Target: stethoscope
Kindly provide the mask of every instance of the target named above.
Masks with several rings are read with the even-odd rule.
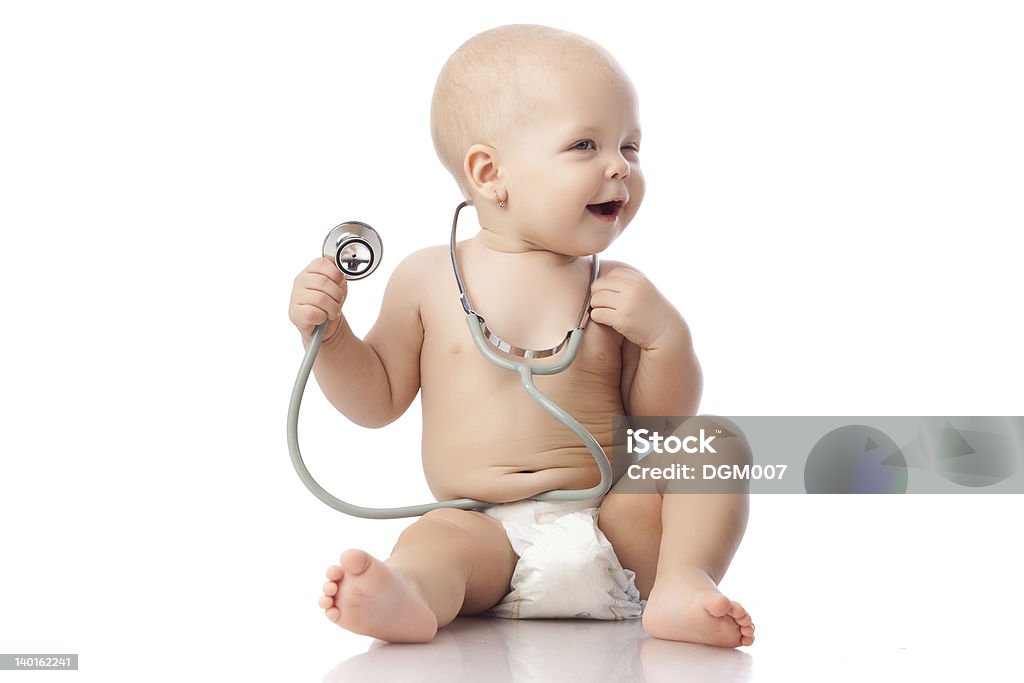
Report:
[[[588,317],[591,286],[598,275],[599,261],[596,254],[592,256],[590,280],[576,324],[556,347],[540,350],[523,348],[504,341],[488,328],[484,317],[473,309],[460,272],[456,256],[456,232],[459,212],[471,202],[462,202],[456,209],[453,219],[450,243],[451,260],[469,330],[476,347],[486,359],[501,368],[517,372],[528,395],[545,410],[571,430],[587,447],[597,464],[601,474],[600,483],[588,489],[546,491],[528,499],[542,501],[577,501],[603,496],[613,484],[611,466],[605,451],[590,432],[534,385],[533,375],[555,375],[569,367],[576,358]],[[321,487],[310,474],[303,461],[297,439],[298,415],[306,384],[328,324],[327,320],[314,330],[292,391],[288,414],[288,443],[292,462],[301,480],[314,495],[330,507],[350,515],[364,518],[385,519],[419,516],[431,510],[444,508],[475,509],[500,504],[465,498],[404,507],[374,508],[359,506],[340,500]],[[332,259],[347,280],[360,280],[371,274],[380,263],[382,248],[380,237],[372,227],[359,221],[348,221],[337,226],[325,237],[323,255]],[[513,358],[532,360],[554,356],[564,350],[561,358],[545,365],[531,364]]]

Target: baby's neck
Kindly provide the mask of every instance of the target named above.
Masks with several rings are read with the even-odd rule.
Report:
[[[556,269],[571,265],[578,260],[578,256],[572,256],[549,251],[540,246],[517,237],[499,234],[486,229],[482,229],[473,240],[480,247],[481,251],[507,261],[543,269]]]

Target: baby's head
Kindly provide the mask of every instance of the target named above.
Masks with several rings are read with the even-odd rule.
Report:
[[[436,82],[431,111],[431,132],[438,156],[457,182],[465,198],[476,207],[481,227],[518,240],[523,246],[576,256],[598,253],[608,247],[633,218],[642,202],[645,186],[639,163],[640,130],[638,104],[634,87],[614,58],[596,43],[576,34],[539,25],[507,25],[478,34],[462,45],[446,62]],[[593,205],[612,200],[624,202],[607,215]]]

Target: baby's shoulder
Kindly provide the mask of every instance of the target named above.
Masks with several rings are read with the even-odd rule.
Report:
[[[434,269],[448,257],[448,249],[447,245],[435,245],[421,248],[407,255],[401,262],[397,268],[411,269],[423,271]]]
[[[444,289],[445,279],[451,270],[449,251],[446,245],[439,245],[421,248],[405,256],[394,269],[388,287],[395,289],[407,303],[415,303],[420,305],[436,296],[438,292]]]
[[[422,287],[436,278],[438,273],[443,272],[447,257],[447,248],[443,245],[420,248],[405,256],[396,266],[391,279],[412,283],[416,286]]]

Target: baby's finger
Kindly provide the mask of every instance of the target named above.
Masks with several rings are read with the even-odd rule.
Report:
[[[296,318],[294,322],[299,325],[315,327],[330,319],[326,311],[312,304],[300,303],[296,309]]]
[[[339,284],[322,273],[306,272],[300,283],[303,288],[312,292],[318,292],[323,293],[339,305],[345,301],[347,290],[347,283]]]
[[[620,292],[623,284],[621,280],[617,280],[606,275],[603,275],[596,279],[591,286],[591,292],[594,293],[600,291]]]
[[[311,305],[325,312],[329,319],[333,320],[339,316],[341,308],[341,304],[330,296],[322,292],[307,289],[303,291],[301,297],[296,301],[300,305]]]
[[[313,260],[307,268],[305,272],[318,273],[326,276],[333,281],[340,285],[345,281],[344,274],[340,271],[335,263],[332,259],[325,257],[320,257]]]
[[[619,317],[617,312],[615,309],[607,308],[594,308],[589,312],[589,316],[592,321],[615,328],[619,321]]]
[[[616,292],[609,290],[602,290],[591,294],[590,301],[591,308],[607,308],[614,309],[616,305]]]

